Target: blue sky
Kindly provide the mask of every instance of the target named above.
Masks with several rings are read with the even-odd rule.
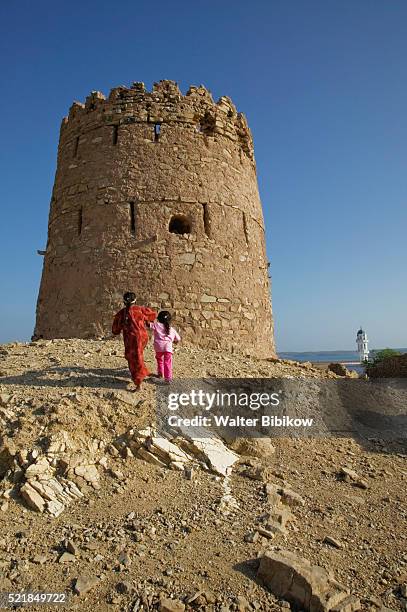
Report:
[[[2,3],[0,10],[0,62],[3,94],[1,98],[2,133],[0,198],[1,204],[0,252],[1,260],[0,342],[28,339],[32,332],[42,261],[35,250],[45,248],[48,210],[55,169],[60,122],[74,99],[83,101],[92,89],[107,93],[114,86],[143,80],[148,87],[162,78],[176,79],[184,93],[191,84],[205,84],[216,98],[228,94],[248,119],[254,138],[259,181],[267,230],[267,246],[271,266],[277,346],[280,351],[353,349],[356,330],[361,323],[368,331],[373,347],[407,346],[406,304],[407,216],[407,3],[403,0],[388,2],[373,0],[256,0],[156,1],[60,0],[21,0],[17,3]]]

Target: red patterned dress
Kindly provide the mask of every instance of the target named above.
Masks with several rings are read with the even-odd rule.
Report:
[[[137,388],[145,377],[150,374],[144,362],[143,352],[148,341],[148,334],[146,328],[146,324],[155,320],[157,315],[155,311],[147,307],[133,305],[119,311],[114,318],[112,328],[112,334],[117,335],[123,332],[123,336],[125,349],[125,357],[127,360],[132,378]]]

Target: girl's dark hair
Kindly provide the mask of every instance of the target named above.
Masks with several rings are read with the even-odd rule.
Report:
[[[160,311],[157,317],[157,320],[164,325],[167,334],[171,333],[170,332],[170,326],[172,318],[171,313],[167,311]]]
[[[126,306],[130,305],[131,303],[135,301],[136,297],[134,293],[132,292],[125,292],[123,296],[123,300]]]
[[[123,299],[125,306],[125,313],[124,324],[126,327],[128,326],[130,321],[129,314],[129,309],[133,302],[135,302],[136,297],[134,293],[132,292],[127,292],[123,294]]]

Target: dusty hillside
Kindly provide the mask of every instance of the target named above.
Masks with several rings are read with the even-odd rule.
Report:
[[[407,466],[404,446],[375,439],[360,444],[353,439],[297,440],[273,440],[274,448],[267,444],[258,458],[257,447],[244,448],[229,480],[195,465],[192,471],[168,469],[162,454],[155,460],[141,443],[138,432],[154,421],[155,387],[152,382],[145,383],[141,392],[133,395],[126,390],[129,379],[120,341],[58,341],[3,345],[0,352],[0,429],[0,591],[68,591],[71,610],[223,610],[281,610],[290,605],[267,590],[257,576],[258,560],[266,551],[288,550],[331,571],[336,580],[360,600],[363,609],[407,610]],[[307,366],[284,362],[270,362],[181,347],[175,355],[175,377],[264,377],[279,376],[336,377]],[[49,491],[45,506],[34,511],[31,481],[36,487],[44,474],[58,491],[55,503]],[[278,519],[275,511],[270,519],[271,498],[277,499],[279,528],[271,529]],[[153,366],[152,351],[147,351],[147,361]]]

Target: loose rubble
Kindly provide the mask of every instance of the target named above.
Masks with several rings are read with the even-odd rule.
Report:
[[[184,471],[194,465],[213,472],[222,476],[226,476],[233,465],[238,459],[238,455],[227,448],[221,439],[210,432],[196,429],[192,434],[190,429],[184,432],[180,431],[180,436],[170,439],[168,435],[158,433],[151,427],[144,430],[138,431],[131,429],[127,432],[116,442],[116,446],[122,454],[126,454],[128,449],[135,456],[157,466]]]

